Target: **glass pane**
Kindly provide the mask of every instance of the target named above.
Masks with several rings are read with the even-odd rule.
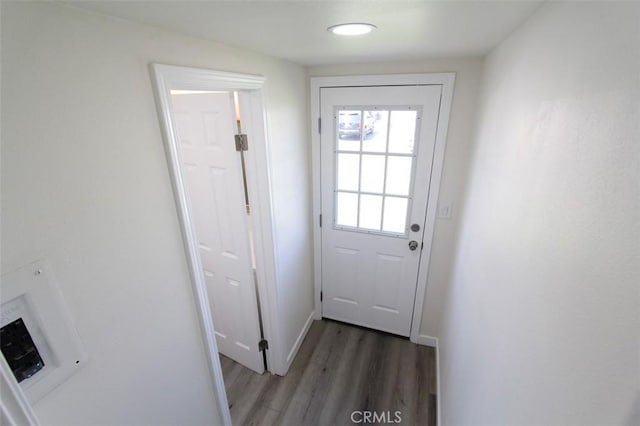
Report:
[[[409,157],[387,156],[387,169],[385,193],[388,194],[409,196],[409,193],[411,180],[412,164],[413,158]]]
[[[365,136],[363,140],[362,151],[371,152],[386,152],[386,145],[388,121],[389,111],[365,111],[365,128],[370,125],[370,132],[365,132]]]
[[[336,225],[356,227],[357,225],[358,199],[358,194],[338,192],[336,198]]]
[[[345,154],[339,153],[338,156],[337,190],[343,190],[358,191],[359,173],[359,154]]]
[[[372,195],[360,195],[359,229],[360,228],[375,230],[380,230],[382,209],[382,196]]]
[[[417,113],[416,111],[392,111],[391,114],[389,140],[389,147],[388,152],[393,153],[402,153],[409,154],[413,153]]]
[[[408,199],[395,197],[385,197],[384,215],[383,224],[383,231],[405,234],[406,230],[406,224]]]
[[[373,192],[382,194],[383,190],[384,179],[385,155],[362,155],[362,170],[360,191],[365,192]]]
[[[360,151],[361,118],[362,114],[361,111],[345,110],[340,110],[338,113],[338,151]]]

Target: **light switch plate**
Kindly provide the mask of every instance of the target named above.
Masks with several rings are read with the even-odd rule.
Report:
[[[21,381],[20,385],[31,403],[35,402],[66,380],[87,362],[87,356],[73,323],[60,291],[55,283],[51,268],[47,261],[40,260],[12,272],[2,275],[0,309],[0,326],[4,326],[21,317],[44,363],[44,367],[32,376]]]
[[[446,219],[450,219],[452,215],[452,207],[453,209],[452,203],[449,202],[439,203],[438,214],[438,218]]]

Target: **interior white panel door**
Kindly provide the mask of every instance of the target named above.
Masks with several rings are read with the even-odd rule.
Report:
[[[322,125],[321,140],[322,250],[322,316],[409,337],[411,325],[424,228],[442,85],[418,86],[389,86],[322,88],[320,96]]]
[[[218,348],[221,353],[259,373],[264,372],[263,359],[258,347],[260,335],[257,298],[251,264],[251,258],[245,208],[240,156],[235,149],[234,136],[235,120],[232,93],[173,94],[172,98],[180,160],[201,260],[211,306]]]

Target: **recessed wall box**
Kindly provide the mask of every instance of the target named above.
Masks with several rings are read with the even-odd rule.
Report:
[[[42,260],[1,276],[0,324],[2,353],[17,380],[31,403],[36,402],[75,373],[87,360],[86,354],[71,320],[71,317],[52,275],[50,267],[46,261]]]
[[[18,319],[0,328],[0,341],[1,351],[8,363],[17,381],[20,382],[32,376],[44,367],[44,362],[37,349],[21,317]]]

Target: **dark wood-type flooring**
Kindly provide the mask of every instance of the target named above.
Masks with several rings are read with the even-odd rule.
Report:
[[[323,320],[314,322],[286,376],[282,377],[267,373],[259,375],[222,355],[221,360],[227,396],[234,425],[352,425],[351,414],[355,411],[365,411],[376,412],[397,423],[395,412],[400,411],[401,425],[436,425],[436,368],[435,349],[416,345],[406,339],[388,334],[332,321]],[[354,418],[358,421],[362,420],[362,414],[356,414]]]

